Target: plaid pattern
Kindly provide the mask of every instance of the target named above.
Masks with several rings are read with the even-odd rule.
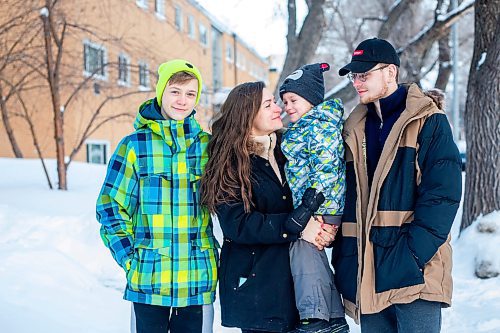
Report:
[[[97,201],[96,216],[101,225],[101,237],[117,262],[127,272],[127,285],[124,298],[133,302],[176,307],[207,304],[214,302],[217,277],[218,244],[213,235],[212,224],[208,211],[199,205],[199,181],[208,158],[206,150],[209,138],[192,115],[182,121],[168,120],[147,120],[140,114],[146,108],[156,106],[149,100],[143,105],[134,125],[137,130],[121,141],[110,161],[105,181]]]
[[[294,208],[300,205],[304,191],[309,187],[313,187],[323,192],[326,200],[316,213],[320,215],[341,215],[344,207],[345,181],[345,171],[344,148],[342,138],[343,118],[343,105],[339,99],[326,101],[315,107],[295,123],[290,123],[288,128],[284,134],[281,148],[287,159],[285,167],[286,176],[293,195]]]

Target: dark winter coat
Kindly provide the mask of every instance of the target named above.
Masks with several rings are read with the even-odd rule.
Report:
[[[298,320],[298,313],[295,306],[293,282],[289,262],[289,243],[297,239],[297,235],[288,234],[282,226],[293,208],[291,192],[286,182],[282,185],[267,160],[256,155],[251,156],[252,188],[252,200],[254,205],[249,213],[244,212],[243,202],[219,206],[217,215],[224,234],[224,239],[220,258],[219,287],[222,322],[223,326],[246,329],[285,332],[292,330]],[[278,160],[281,176],[284,181],[283,161]]]
[[[452,281],[451,276],[452,260],[449,234],[461,197],[461,176],[460,159],[447,118],[442,109],[442,97],[422,92],[414,83],[408,89],[405,109],[389,133],[374,173],[371,189],[369,188],[366,164],[365,125],[367,110],[365,105],[360,105],[351,113],[344,127],[344,138],[346,146],[346,199],[340,235],[334,243],[332,263],[335,269],[335,283],[343,297],[347,314],[358,320],[360,314],[378,313],[393,304],[408,303],[420,299],[451,305]]]

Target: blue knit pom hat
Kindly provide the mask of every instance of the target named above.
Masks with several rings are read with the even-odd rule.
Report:
[[[327,63],[316,63],[303,66],[288,76],[281,85],[279,89],[280,98],[283,99],[283,95],[288,92],[292,92],[302,97],[315,106],[323,102],[325,93],[323,72],[330,70],[330,65]]]

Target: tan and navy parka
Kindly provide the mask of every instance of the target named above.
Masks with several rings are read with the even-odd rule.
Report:
[[[408,303],[418,299],[440,302],[447,306],[451,305],[452,287],[452,256],[449,233],[460,202],[462,185],[459,152],[453,140],[450,126],[443,109],[443,94],[424,92],[414,83],[407,87],[406,107],[394,125],[386,141],[375,171],[371,188],[368,184],[366,157],[365,123],[368,107],[360,104],[353,111],[345,123],[343,136],[346,148],[346,199],[339,236],[333,246],[332,263],[335,269],[335,283],[343,298],[347,314],[359,322],[359,315],[377,313],[393,304]]]

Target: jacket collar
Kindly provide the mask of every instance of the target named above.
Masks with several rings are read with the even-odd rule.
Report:
[[[185,146],[189,147],[196,139],[198,135],[202,132],[202,129],[198,122],[194,117],[195,112],[194,109],[191,115],[182,120],[164,119],[155,98],[145,102],[140,106],[138,114],[134,123],[135,129],[148,128],[154,133],[162,137],[162,138],[170,147],[175,143],[181,146]]]
[[[253,155],[253,159],[260,169],[274,181],[282,186],[285,179],[286,179],[283,168],[277,163],[275,152],[279,147],[277,144],[277,136],[274,132],[269,135],[259,136],[253,136],[250,141],[249,152]]]
[[[407,84],[401,85],[407,89],[406,104],[406,108],[401,115],[400,118],[403,122],[415,116],[428,104],[433,103],[441,110],[444,104],[440,99],[444,96],[437,90],[422,91],[415,83]],[[364,124],[368,110],[366,105],[362,104],[358,104],[353,110],[347,119],[344,126],[344,135],[348,136],[356,130],[364,130]]]
[[[287,129],[292,130],[301,130],[311,122],[315,120],[338,123],[342,121],[344,110],[342,107],[341,101],[337,99],[328,100],[314,107],[304,115],[300,119],[294,123],[290,122]]]
[[[269,135],[255,136],[251,136],[251,141],[250,152],[255,154],[267,160],[271,159],[270,158],[270,154],[274,154],[274,149],[276,146],[276,135],[274,132]]]
[[[379,99],[382,116],[383,119],[386,119],[396,112],[401,112],[405,107],[405,103],[407,94],[407,90],[405,86],[400,85],[392,94],[385,98]],[[375,105],[374,103],[370,103],[367,105],[368,113],[372,113],[376,115]]]

